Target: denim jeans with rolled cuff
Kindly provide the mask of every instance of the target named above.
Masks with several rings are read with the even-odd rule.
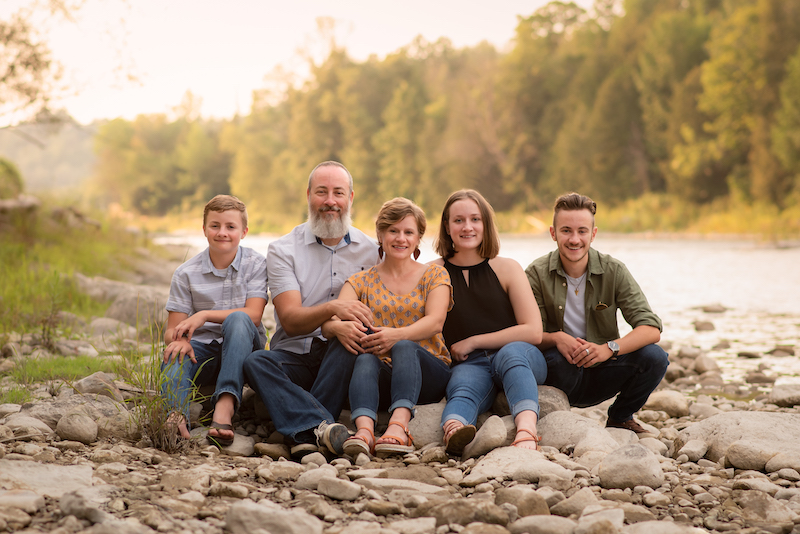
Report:
[[[184,357],[182,365],[178,363],[178,359],[168,363],[162,363],[161,369],[165,377],[161,393],[166,397],[172,411],[183,413],[189,423],[189,406],[188,397],[194,385],[198,387],[216,383],[211,403],[215,405],[220,395],[227,392],[234,396],[236,410],[240,404],[244,380],[243,365],[247,357],[253,352],[262,348],[259,333],[251,318],[244,312],[238,311],[229,315],[222,324],[223,344],[215,340],[208,344],[195,341],[191,341],[197,363],[193,363],[188,357]]]
[[[309,354],[301,354],[280,350],[261,350],[253,353],[247,359],[244,366],[249,385],[257,392],[268,411],[277,431],[285,436],[289,444],[317,442],[313,432],[321,422],[333,423],[337,420],[343,408],[356,356],[345,349],[336,338],[327,342],[315,337]]]
[[[455,365],[447,388],[447,403],[442,415],[442,424],[451,419],[459,421],[465,425],[474,425],[480,413],[487,411],[492,405],[499,390],[504,391],[513,417],[526,410],[532,410],[538,415],[539,411],[538,394],[538,385],[543,384],[548,373],[546,361],[537,347],[525,342],[512,342],[495,351],[479,349],[469,354],[466,360]]]
[[[349,389],[349,393],[352,421],[361,416],[367,416],[377,422],[377,412],[382,409],[392,412],[398,407],[408,408],[414,415],[414,409],[417,404],[428,404],[437,402],[443,398],[451,372],[448,365],[415,342],[402,339],[391,348],[391,367],[373,354],[358,355]]]
[[[581,368],[569,363],[555,347],[545,350],[543,354],[548,366],[546,385],[555,387],[563,391],[567,396],[571,405],[577,407],[594,406],[619,394],[608,410],[608,418],[617,421],[627,421],[645,404],[649,396],[659,384],[664,376],[669,363],[667,353],[658,345],[650,344],[630,353],[616,356],[591,368]]]

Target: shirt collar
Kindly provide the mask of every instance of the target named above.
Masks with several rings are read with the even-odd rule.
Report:
[[[210,258],[210,250],[207,246],[202,255],[202,273],[205,274],[220,270],[215,268]],[[236,271],[239,271],[242,259],[242,247],[239,246],[235,257],[230,266]]]
[[[306,221],[304,231],[304,244],[309,245],[315,243],[325,246],[321,239],[312,233],[310,226]],[[340,241],[336,246],[340,246],[348,245],[352,242],[359,243],[360,241],[357,235],[352,237],[349,229],[343,238],[344,244]]]

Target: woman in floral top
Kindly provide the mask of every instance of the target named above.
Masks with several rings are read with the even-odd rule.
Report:
[[[354,457],[360,452],[384,455],[410,452],[414,450],[413,441],[407,427],[412,417],[415,405],[437,402],[443,398],[450,373],[450,356],[441,333],[448,310],[452,307],[452,290],[449,275],[442,266],[417,263],[420,241],[426,229],[426,220],[423,211],[407,198],[396,198],[385,203],[378,214],[376,228],[382,262],[368,270],[352,275],[342,288],[339,299],[359,299],[373,311],[373,325],[358,325],[361,335],[358,344],[349,344],[348,349],[358,354],[349,389],[351,413],[358,430],[355,436],[345,442],[344,451]],[[377,442],[373,434],[379,408],[388,409],[391,415],[387,430]]]

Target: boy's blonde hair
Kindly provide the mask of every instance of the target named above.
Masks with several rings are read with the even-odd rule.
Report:
[[[240,212],[242,220],[243,228],[248,228],[248,217],[245,204],[236,197],[231,195],[218,195],[213,198],[205,205],[203,217],[203,226],[205,227],[207,220],[208,214],[210,211],[217,212],[222,212],[230,210],[236,210]]]

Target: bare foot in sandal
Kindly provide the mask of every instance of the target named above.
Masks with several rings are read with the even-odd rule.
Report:
[[[465,448],[472,440],[476,433],[476,428],[472,425],[465,425],[459,421],[454,419],[447,420],[443,427],[444,437],[444,441],[446,448],[446,453],[459,456],[463,453]]]
[[[542,439],[538,435],[536,425],[538,418],[537,414],[531,410],[524,410],[515,417],[515,421],[517,432],[514,440],[512,446],[534,450],[541,450],[539,443]]]
[[[176,433],[182,438],[187,439],[191,439],[186,419],[183,415],[177,412],[171,412],[168,417],[165,424],[168,432],[172,433]]]
[[[235,408],[235,400],[234,396],[228,393],[222,393],[219,397],[215,406],[211,424],[207,434],[209,438],[225,446],[232,444],[235,436],[235,432],[231,423]]]

